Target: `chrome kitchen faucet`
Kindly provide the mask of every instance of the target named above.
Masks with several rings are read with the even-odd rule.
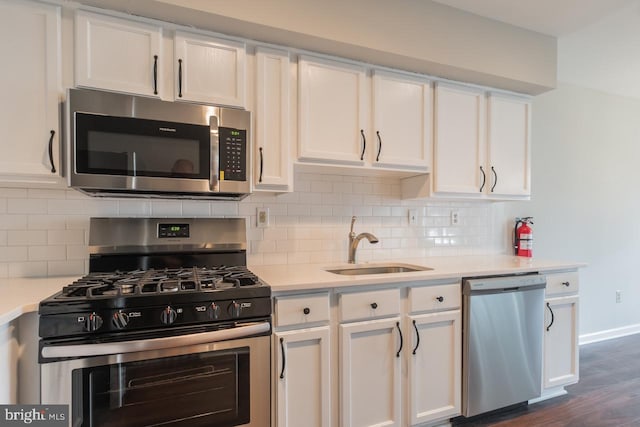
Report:
[[[361,239],[366,238],[370,243],[374,244],[379,242],[378,238],[374,235],[367,232],[361,233],[356,236],[353,230],[354,224],[356,220],[356,216],[353,216],[351,220],[351,225],[349,237],[348,263],[355,264],[356,252],[359,243]]]

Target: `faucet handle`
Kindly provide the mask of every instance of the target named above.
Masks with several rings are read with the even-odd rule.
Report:
[[[354,224],[357,218],[356,216],[352,216],[351,223],[350,232],[353,233],[353,230]]]

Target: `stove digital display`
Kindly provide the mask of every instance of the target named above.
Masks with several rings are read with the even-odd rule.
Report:
[[[189,224],[158,224],[158,238],[190,238],[189,228]]]

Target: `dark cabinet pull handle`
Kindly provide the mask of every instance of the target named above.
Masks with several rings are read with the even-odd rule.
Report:
[[[486,175],[482,166],[480,166],[480,170],[482,173],[482,182],[481,186],[479,190],[479,192],[482,192],[486,182]]]
[[[154,94],[158,94],[157,86],[158,68],[158,55],[154,55],[153,77],[154,79]]]
[[[494,175],[494,182],[492,187],[491,188],[491,192],[494,192],[494,190],[497,184],[498,179],[497,174],[497,173],[492,165],[491,169]]]
[[[396,327],[398,331],[400,340],[400,345],[398,350],[396,354],[396,357],[399,358],[400,356],[401,351],[403,347],[403,338],[402,333],[400,327],[400,323],[398,322],[396,322]]]
[[[379,131],[376,131],[376,133],[378,141],[378,150],[376,158],[377,163],[379,161],[379,157],[381,152],[382,142],[381,137]]]
[[[263,170],[263,148],[261,147],[259,147],[260,161],[260,171],[259,178],[258,182],[260,183],[262,182]]]
[[[413,355],[415,355],[418,348],[420,344],[420,337],[418,328],[415,320],[412,321],[416,334],[416,343],[415,347],[412,352]]]
[[[178,71],[178,87],[179,91],[178,96],[181,97],[182,97],[182,59],[178,59],[179,66]]]
[[[375,303],[371,303],[371,308],[375,310],[376,308],[377,310],[378,304],[374,302]]]
[[[562,286],[563,285],[567,287],[571,286],[570,285],[570,282],[566,281],[567,282],[562,282]]]
[[[286,364],[286,360],[284,344],[284,338],[281,337],[280,340],[281,351],[282,357],[282,364],[281,368],[280,379],[284,379],[284,372]]]
[[[303,313],[306,315],[310,314],[310,308],[306,307],[303,309]]]
[[[53,141],[55,133],[55,130],[51,130],[50,133],[50,137],[48,145],[48,152],[51,165],[51,173],[56,173],[56,170],[54,162],[53,153]]]
[[[546,327],[546,331],[549,331],[554,322],[554,314],[552,309],[549,303],[547,301],[546,305],[549,310],[551,314],[551,320],[550,324]]]
[[[436,300],[441,303],[442,302],[444,301],[444,297],[443,296],[440,296],[436,297]]]
[[[363,129],[360,130],[363,144],[361,156],[360,160],[363,160],[366,148],[366,138]]]

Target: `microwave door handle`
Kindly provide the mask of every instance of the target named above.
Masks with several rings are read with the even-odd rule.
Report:
[[[218,177],[219,171],[219,128],[218,117],[213,115],[209,117],[210,133],[210,156],[211,166],[209,187],[210,185],[210,191],[215,192],[219,192],[219,181]]]
[[[188,346],[250,337],[270,332],[271,324],[267,321],[255,322],[234,328],[187,335],[118,342],[80,344],[76,345],[46,346],[41,349],[42,358],[77,358],[115,354],[121,354]]]

